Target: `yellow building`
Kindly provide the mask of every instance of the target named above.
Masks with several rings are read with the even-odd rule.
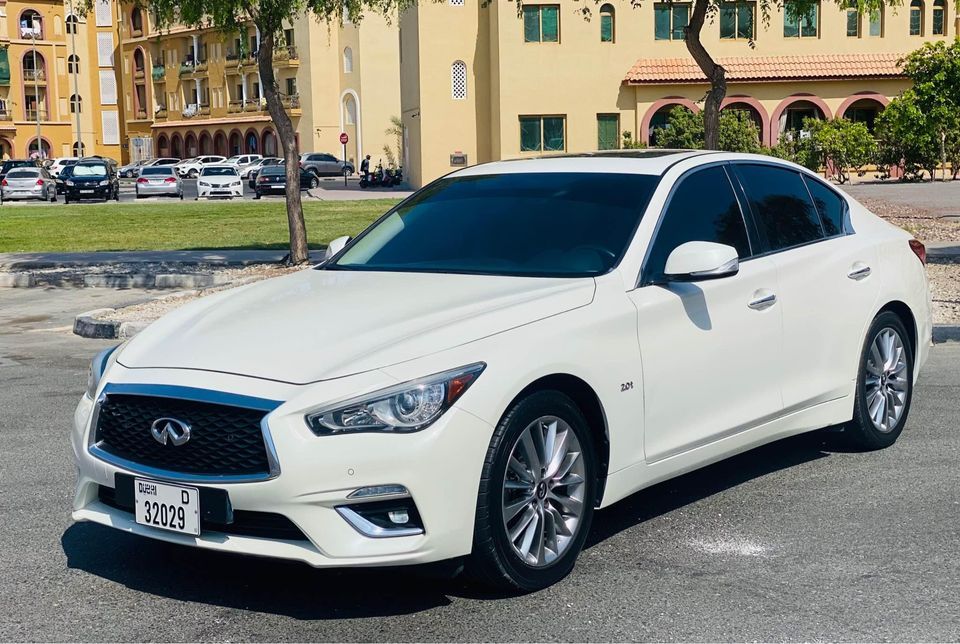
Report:
[[[484,7],[479,0],[449,0],[412,7],[401,16],[401,104],[405,141],[405,173],[416,187],[465,164],[558,152],[575,152],[620,147],[626,134],[645,143],[655,143],[657,130],[665,125],[668,111],[679,104],[698,111],[708,85],[684,47],[683,31],[690,14],[690,3],[644,3],[634,8],[629,0],[614,0],[601,4],[562,0],[523,4],[519,15],[515,3],[493,2]],[[799,129],[804,117],[846,117],[872,124],[877,112],[909,84],[896,65],[899,58],[927,41],[954,38],[958,25],[946,0],[906,0],[903,6],[871,17],[826,1],[801,17],[772,5],[769,23],[762,21],[755,1],[738,0],[727,5],[703,27],[704,46],[727,68],[728,87],[723,109],[745,109],[758,124],[764,145],[775,144],[784,131]]]
[[[146,12],[131,4],[124,4],[122,12],[121,79],[130,159],[169,156],[186,158],[203,154],[231,155],[252,152],[274,157],[282,154],[276,131],[266,107],[255,55],[261,38],[254,24],[243,25],[236,33],[225,36],[216,30],[179,27],[158,30]],[[274,69],[284,103],[296,130],[300,151],[322,151],[342,156],[339,134],[346,131],[350,138],[346,157],[358,164],[362,154],[379,154],[384,145],[396,145],[385,132],[392,116],[399,116],[399,71],[397,27],[378,16],[367,16],[360,25],[328,26],[307,15],[290,24],[274,54]]]
[[[41,0],[11,0],[0,5],[0,153],[5,158],[24,158],[38,151],[38,122],[40,149],[44,157],[95,154],[120,159],[123,136],[123,122],[118,104],[118,78],[114,68],[114,56],[118,42],[117,17],[118,6],[111,0],[97,0],[88,16],[71,13],[69,2]]]

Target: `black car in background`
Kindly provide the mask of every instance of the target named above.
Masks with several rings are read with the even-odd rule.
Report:
[[[61,171],[54,178],[56,182],[56,191],[59,196],[65,193],[65,181],[72,177],[73,167],[77,164],[74,162],[61,168]]]
[[[99,199],[105,201],[112,199],[119,201],[119,182],[115,168],[111,164],[100,159],[85,159],[68,168],[72,171],[69,177],[64,180],[64,203],[86,199]]]
[[[0,181],[6,176],[9,171],[15,168],[28,167],[40,167],[41,165],[40,161],[36,159],[10,159],[2,162],[0,165]]]
[[[285,165],[271,165],[263,168],[259,173],[256,179],[254,188],[256,193],[256,198],[260,198],[263,194],[280,193],[285,192],[286,180]],[[301,190],[319,187],[319,181],[318,177],[310,171],[301,167],[300,170],[300,186]]]

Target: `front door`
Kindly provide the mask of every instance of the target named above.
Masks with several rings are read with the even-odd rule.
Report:
[[[647,463],[658,462],[751,428],[781,414],[780,368],[782,336],[781,308],[776,301],[778,283],[776,267],[770,258],[752,257],[752,240],[724,164],[696,170],[680,180],[671,195],[647,257],[640,286],[629,294],[637,309],[644,387],[645,415],[644,450]],[[709,241],[736,247],[741,263],[737,275],[719,279],[689,283],[665,282],[663,270],[670,252],[687,241]]]

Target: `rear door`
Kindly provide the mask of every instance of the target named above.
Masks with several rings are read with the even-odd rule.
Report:
[[[791,168],[764,163],[739,163],[734,166],[750,205],[765,254],[777,267],[784,328],[783,360],[781,374],[785,411],[791,412],[842,397],[850,393],[856,376],[859,355],[869,315],[879,294],[879,283],[870,276],[877,258],[874,247],[851,229],[845,197],[818,179]]]

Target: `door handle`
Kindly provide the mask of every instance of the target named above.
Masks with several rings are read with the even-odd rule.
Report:
[[[764,310],[774,305],[777,300],[776,294],[766,289],[759,289],[753,295],[753,299],[749,302],[748,307],[755,310]]]
[[[856,262],[851,268],[847,275],[849,279],[857,280],[861,280],[870,275],[872,271],[870,266],[867,265],[862,262]]]

